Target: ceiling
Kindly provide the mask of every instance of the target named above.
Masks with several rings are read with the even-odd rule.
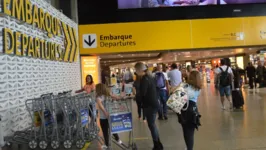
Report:
[[[140,61],[144,61],[154,59],[160,58],[161,57],[161,53],[155,52],[153,53],[130,53],[118,54],[100,55],[101,63],[101,65],[108,66],[110,66],[122,64],[136,62]]]
[[[251,53],[255,53],[259,50],[260,50],[266,47],[253,47],[251,48],[244,48],[224,49],[220,49],[210,50],[212,49],[204,50],[198,50],[182,51],[184,52],[179,51],[175,51],[161,52],[162,53],[157,52],[151,53],[153,52],[147,53],[128,53],[122,54],[104,55],[100,55],[101,61],[101,65],[108,66],[112,66],[112,68],[119,68],[129,66],[133,66],[135,62],[140,61],[144,61],[144,62],[152,64],[157,63],[163,63],[182,62],[194,60],[206,60],[212,58],[218,58],[232,56],[247,54]]]

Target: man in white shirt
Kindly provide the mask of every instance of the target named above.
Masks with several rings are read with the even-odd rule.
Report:
[[[168,99],[169,95],[169,84],[167,74],[163,72],[163,68],[162,65],[157,65],[157,71],[153,73],[153,77],[154,77],[156,81],[156,85],[158,93],[158,96],[160,101],[159,118],[157,119],[162,120],[164,120],[162,119],[168,120],[167,111],[167,105],[166,103]]]
[[[221,59],[221,67],[220,67],[215,70],[217,75],[218,75],[219,88],[221,100],[222,105],[222,109],[225,110],[224,101],[226,96],[227,99],[230,103],[230,109],[232,109],[233,105],[232,107],[231,94],[231,87],[233,79],[233,73],[232,68],[226,65],[226,61],[225,59]]]
[[[181,84],[182,80],[182,75],[177,66],[174,62],[171,66],[171,68],[172,70],[168,72],[168,78],[170,82],[170,86],[174,88],[175,87],[179,86]]]

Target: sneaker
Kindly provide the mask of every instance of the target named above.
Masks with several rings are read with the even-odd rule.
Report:
[[[145,120],[142,121],[145,123],[147,123],[147,121]]]
[[[105,150],[109,148],[105,145],[102,145],[101,148],[103,150]]]
[[[225,106],[221,106],[221,109],[224,110],[226,109]]]
[[[230,104],[230,109],[233,110],[233,105],[231,101]]]
[[[120,140],[118,140],[117,143],[121,145],[124,143]]]
[[[163,119],[168,120],[168,117],[166,116],[163,117],[165,118]]]

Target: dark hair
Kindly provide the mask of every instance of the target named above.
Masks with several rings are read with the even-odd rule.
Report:
[[[177,69],[178,68],[176,63],[173,63],[171,66],[172,69]]]
[[[187,69],[188,72],[191,68],[191,66],[189,64],[186,69]]]
[[[85,79],[86,80],[86,84],[93,84],[94,83],[92,75],[87,75]],[[87,78],[90,77],[91,78],[91,82],[88,82]]]
[[[226,65],[226,63],[225,59],[221,59],[220,61],[221,65]]]
[[[202,82],[201,84],[202,81],[201,80],[200,73],[197,71],[191,71],[189,75],[187,83],[191,86],[196,90],[200,90],[202,87]]]
[[[216,69],[217,68],[220,66],[216,65]]]

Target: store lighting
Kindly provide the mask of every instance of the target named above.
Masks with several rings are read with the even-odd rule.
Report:
[[[213,62],[216,63],[216,61]]]

